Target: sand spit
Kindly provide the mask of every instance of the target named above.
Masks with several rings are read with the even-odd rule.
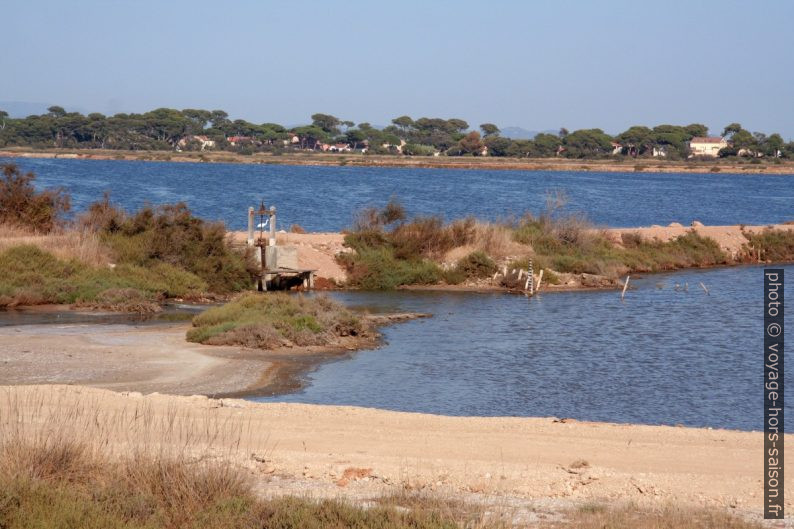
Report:
[[[657,226],[630,228],[606,228],[604,232],[619,244],[622,233],[638,233],[644,238],[651,240],[656,239],[664,241],[683,235],[692,230],[703,236],[713,238],[727,254],[734,258],[743,254],[743,247],[748,241],[743,232],[756,233],[768,228],[780,230],[794,230],[794,224],[779,224],[748,226],[739,225],[705,226],[694,219],[685,226],[679,223],[673,223],[668,226]],[[349,251],[344,245],[344,234],[331,232],[322,233],[278,233],[277,238],[278,244],[295,245],[298,250],[299,267],[317,270],[317,276],[341,284],[345,279],[345,272],[334,257],[341,252]],[[443,290],[505,290],[498,287],[477,287],[433,285],[412,287],[416,289]],[[245,232],[233,232],[233,239],[237,245],[245,244],[246,236]],[[572,290],[564,285],[556,287],[548,285],[544,288],[551,290]],[[323,286],[329,282],[321,282]],[[580,287],[575,290],[588,288]]]
[[[203,345],[186,341],[185,336],[190,324],[121,325],[117,324],[66,324],[49,323],[37,325],[0,326],[0,384],[77,384],[120,391],[161,392],[176,395],[201,395],[232,396],[271,395],[301,389],[303,382],[302,375],[322,362],[352,354],[358,350],[378,347],[381,335],[374,331],[362,337],[342,337],[329,346],[284,347],[272,350],[262,350],[231,346]],[[411,313],[364,315],[375,327],[398,323],[428,315]]]
[[[329,166],[422,168],[504,170],[605,172],[697,173],[759,174],[794,174],[794,163],[780,159],[765,159],[758,163],[750,163],[744,160],[718,159],[703,161],[677,161],[654,159],[639,159],[619,158],[600,160],[582,160],[558,158],[453,157],[400,156],[351,154],[291,153],[274,156],[268,153],[256,153],[252,155],[243,155],[226,151],[187,152],[161,151],[133,151],[86,149],[52,149],[6,148],[0,151],[0,158],[50,158],[100,160],[128,160],[170,162],[263,164],[305,166]]]

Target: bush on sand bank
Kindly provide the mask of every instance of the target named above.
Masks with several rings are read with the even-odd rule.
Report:
[[[193,327],[187,333],[188,341],[214,345],[240,345],[253,348],[270,349],[283,346],[330,345],[341,337],[362,335],[367,329],[363,321],[339,304],[323,296],[315,297],[294,296],[283,293],[252,293],[247,293],[224,305],[210,309],[193,318]]]

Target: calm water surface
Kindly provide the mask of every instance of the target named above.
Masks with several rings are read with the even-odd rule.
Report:
[[[391,293],[339,293],[334,296],[343,302],[377,311],[417,311],[434,313],[434,317],[383,328],[387,344],[377,350],[358,352],[353,358],[324,364],[307,377],[308,386],[302,392],[259,400],[349,405],[450,415],[571,417],[584,420],[720,427],[749,430],[762,428],[762,267],[742,267],[650,276],[637,280],[622,303],[617,292],[545,293],[531,299],[521,296],[497,294],[395,292]],[[794,266],[785,266],[790,300]],[[711,290],[708,297],[698,285],[701,281]],[[790,316],[785,323],[793,328]],[[787,376],[789,389],[794,382]]]
[[[794,175],[618,173],[326,167],[45,159],[16,159],[17,164],[36,173],[38,186],[63,186],[71,193],[76,210],[100,198],[104,190],[112,190],[112,199],[130,210],[147,203],[156,204],[184,201],[202,218],[221,220],[234,229],[245,228],[247,206],[258,205],[262,198],[278,207],[281,227],[296,223],[311,231],[337,231],[350,225],[353,213],[365,205],[382,205],[392,195],[399,197],[411,214],[440,214],[449,220],[470,215],[485,219],[496,219],[542,209],[547,190],[566,190],[570,210],[584,212],[597,224],[615,226],[665,225],[674,221],[687,225],[695,218],[707,224],[764,224],[794,219]]]
[[[343,302],[374,310],[430,312],[435,317],[385,328],[386,346],[356,354],[350,359],[324,364],[309,376],[305,390],[269,400],[358,405],[389,409],[457,415],[565,416],[588,420],[761,429],[762,325],[762,269],[747,267],[652,276],[636,281],[623,304],[616,292],[542,294],[534,298],[496,294],[390,292],[333,294]],[[244,228],[246,208],[262,199],[279,207],[281,227],[297,223],[312,231],[337,230],[350,225],[353,212],[363,206],[383,204],[391,194],[399,197],[411,214],[440,214],[448,219],[471,215],[491,220],[542,208],[547,190],[562,189],[568,193],[571,210],[584,212],[601,225],[636,226],[698,220],[708,224],[763,224],[794,219],[794,175],[607,173],[322,167],[71,160],[19,160],[23,169],[36,172],[38,186],[64,186],[71,194],[77,211],[101,197],[103,191],[112,190],[112,198],[126,208],[184,200],[201,217],[225,221],[231,228]],[[709,297],[696,285],[702,281],[711,289]],[[794,281],[794,267],[787,266],[789,282]]]

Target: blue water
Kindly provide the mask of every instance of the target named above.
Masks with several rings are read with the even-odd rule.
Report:
[[[757,266],[651,276],[636,281],[622,304],[616,291],[544,294],[531,298],[500,294],[391,292],[387,293],[346,292],[333,295],[346,303],[379,310],[430,312],[434,317],[385,328],[385,347],[356,354],[350,359],[323,364],[309,376],[305,390],[269,400],[358,405],[389,409],[457,415],[565,416],[588,420],[723,427],[749,430],[761,428],[762,354],[762,274]],[[184,200],[203,218],[223,220],[232,228],[244,228],[246,208],[264,198],[267,205],[277,204],[282,228],[296,222],[311,231],[338,230],[350,225],[354,212],[362,206],[383,204],[392,194],[399,197],[411,214],[439,214],[449,219],[472,215],[486,219],[499,219],[544,207],[546,190],[564,190],[570,198],[569,210],[586,212],[595,223],[612,226],[635,226],[699,220],[707,224],[761,224],[794,220],[794,175],[606,173],[366,168],[19,159],[24,170],[34,170],[40,187],[63,186],[71,193],[77,211],[101,197],[102,191],[112,190],[112,198],[126,208]],[[794,279],[794,267],[786,266],[790,284]],[[710,290],[708,297],[697,284],[702,281]]]
[[[433,317],[383,328],[386,344],[378,349],[356,353],[352,358],[324,364],[307,376],[308,385],[298,393],[256,400],[352,405],[406,411],[469,416],[552,416],[591,420],[758,430],[762,428],[763,348],[762,267],[740,267],[648,276],[633,283],[637,290],[629,290],[623,303],[617,291],[557,293],[543,293],[531,299],[515,295],[400,291],[389,293],[343,292],[333,296],[348,304],[376,311],[417,311],[434,313]],[[794,266],[785,266],[790,300],[794,278]],[[789,389],[794,388],[791,368],[785,378]],[[786,327],[794,329],[791,316],[786,317]],[[707,296],[698,283],[705,283],[711,294]]]
[[[16,159],[22,168],[36,172],[39,187],[64,186],[71,194],[77,211],[99,198],[106,189],[112,191],[112,199],[129,209],[143,205],[185,201],[200,217],[224,221],[230,228],[241,229],[245,227],[247,206],[258,206],[261,199],[278,207],[281,228],[296,223],[311,231],[337,231],[351,225],[354,212],[364,206],[384,204],[391,195],[399,198],[411,214],[439,214],[450,220],[469,215],[494,220],[543,209],[547,190],[564,190],[569,198],[568,210],[586,213],[596,224],[620,227],[679,222],[686,225],[697,219],[707,224],[762,224],[794,220],[794,175],[679,174],[519,171],[327,167],[45,159]]]

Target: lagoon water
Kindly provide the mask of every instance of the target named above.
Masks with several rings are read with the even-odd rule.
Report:
[[[635,280],[623,303],[617,291],[544,293],[530,299],[520,295],[424,292],[405,291],[386,293],[348,292],[333,294],[340,302],[374,311],[415,311],[432,313],[434,317],[384,327],[385,344],[381,348],[357,353],[348,359],[326,363],[307,375],[306,388],[296,393],[256,400],[348,405],[449,415],[570,417],[583,420],[695,426],[749,430],[762,429],[763,325],[762,303],[763,267],[752,266],[651,275]],[[791,298],[794,266],[784,266],[789,282],[786,294]],[[786,378],[789,389],[794,385],[790,369]],[[701,281],[709,288],[709,296],[698,285]],[[794,329],[790,315],[785,324]]]
[[[515,295],[425,292],[333,293],[342,302],[372,310],[432,312],[434,317],[386,327],[384,347],[318,366],[300,392],[262,400],[354,405],[453,415],[559,416],[587,420],[721,427],[748,430],[761,429],[762,393],[762,267],[742,267],[649,276],[636,280],[623,303],[616,292],[545,293],[530,299]],[[39,187],[64,186],[78,211],[110,189],[113,200],[127,208],[184,200],[201,217],[225,221],[230,228],[243,229],[246,208],[262,199],[279,207],[281,227],[297,223],[312,231],[342,229],[350,224],[354,211],[363,206],[383,204],[391,194],[399,197],[411,214],[440,214],[448,219],[471,215],[492,220],[542,208],[546,190],[562,189],[569,195],[571,211],[584,211],[596,223],[612,226],[635,226],[699,220],[707,224],[762,224],[794,220],[794,175],[595,173],[319,167],[72,160],[19,159],[22,169],[35,171]],[[790,286],[794,280],[794,266],[785,266]],[[710,295],[700,290],[699,281],[708,286]]]
[[[384,204],[391,195],[400,198],[410,214],[439,214],[449,220],[470,215],[492,220],[543,209],[547,191],[564,190],[569,198],[568,211],[584,212],[598,225],[621,227],[679,222],[687,226],[695,219],[707,224],[763,224],[794,220],[794,175],[766,175],[568,172],[348,167],[319,167],[237,164],[219,164],[19,158],[15,160],[23,169],[35,172],[39,187],[62,186],[71,193],[76,211],[101,198],[103,191],[110,190],[112,199],[130,210],[144,205],[184,201],[202,218],[221,220],[233,229],[245,229],[247,206],[258,206],[261,199],[278,207],[280,227],[296,223],[311,231],[337,231],[351,225],[354,212],[364,206]]]

